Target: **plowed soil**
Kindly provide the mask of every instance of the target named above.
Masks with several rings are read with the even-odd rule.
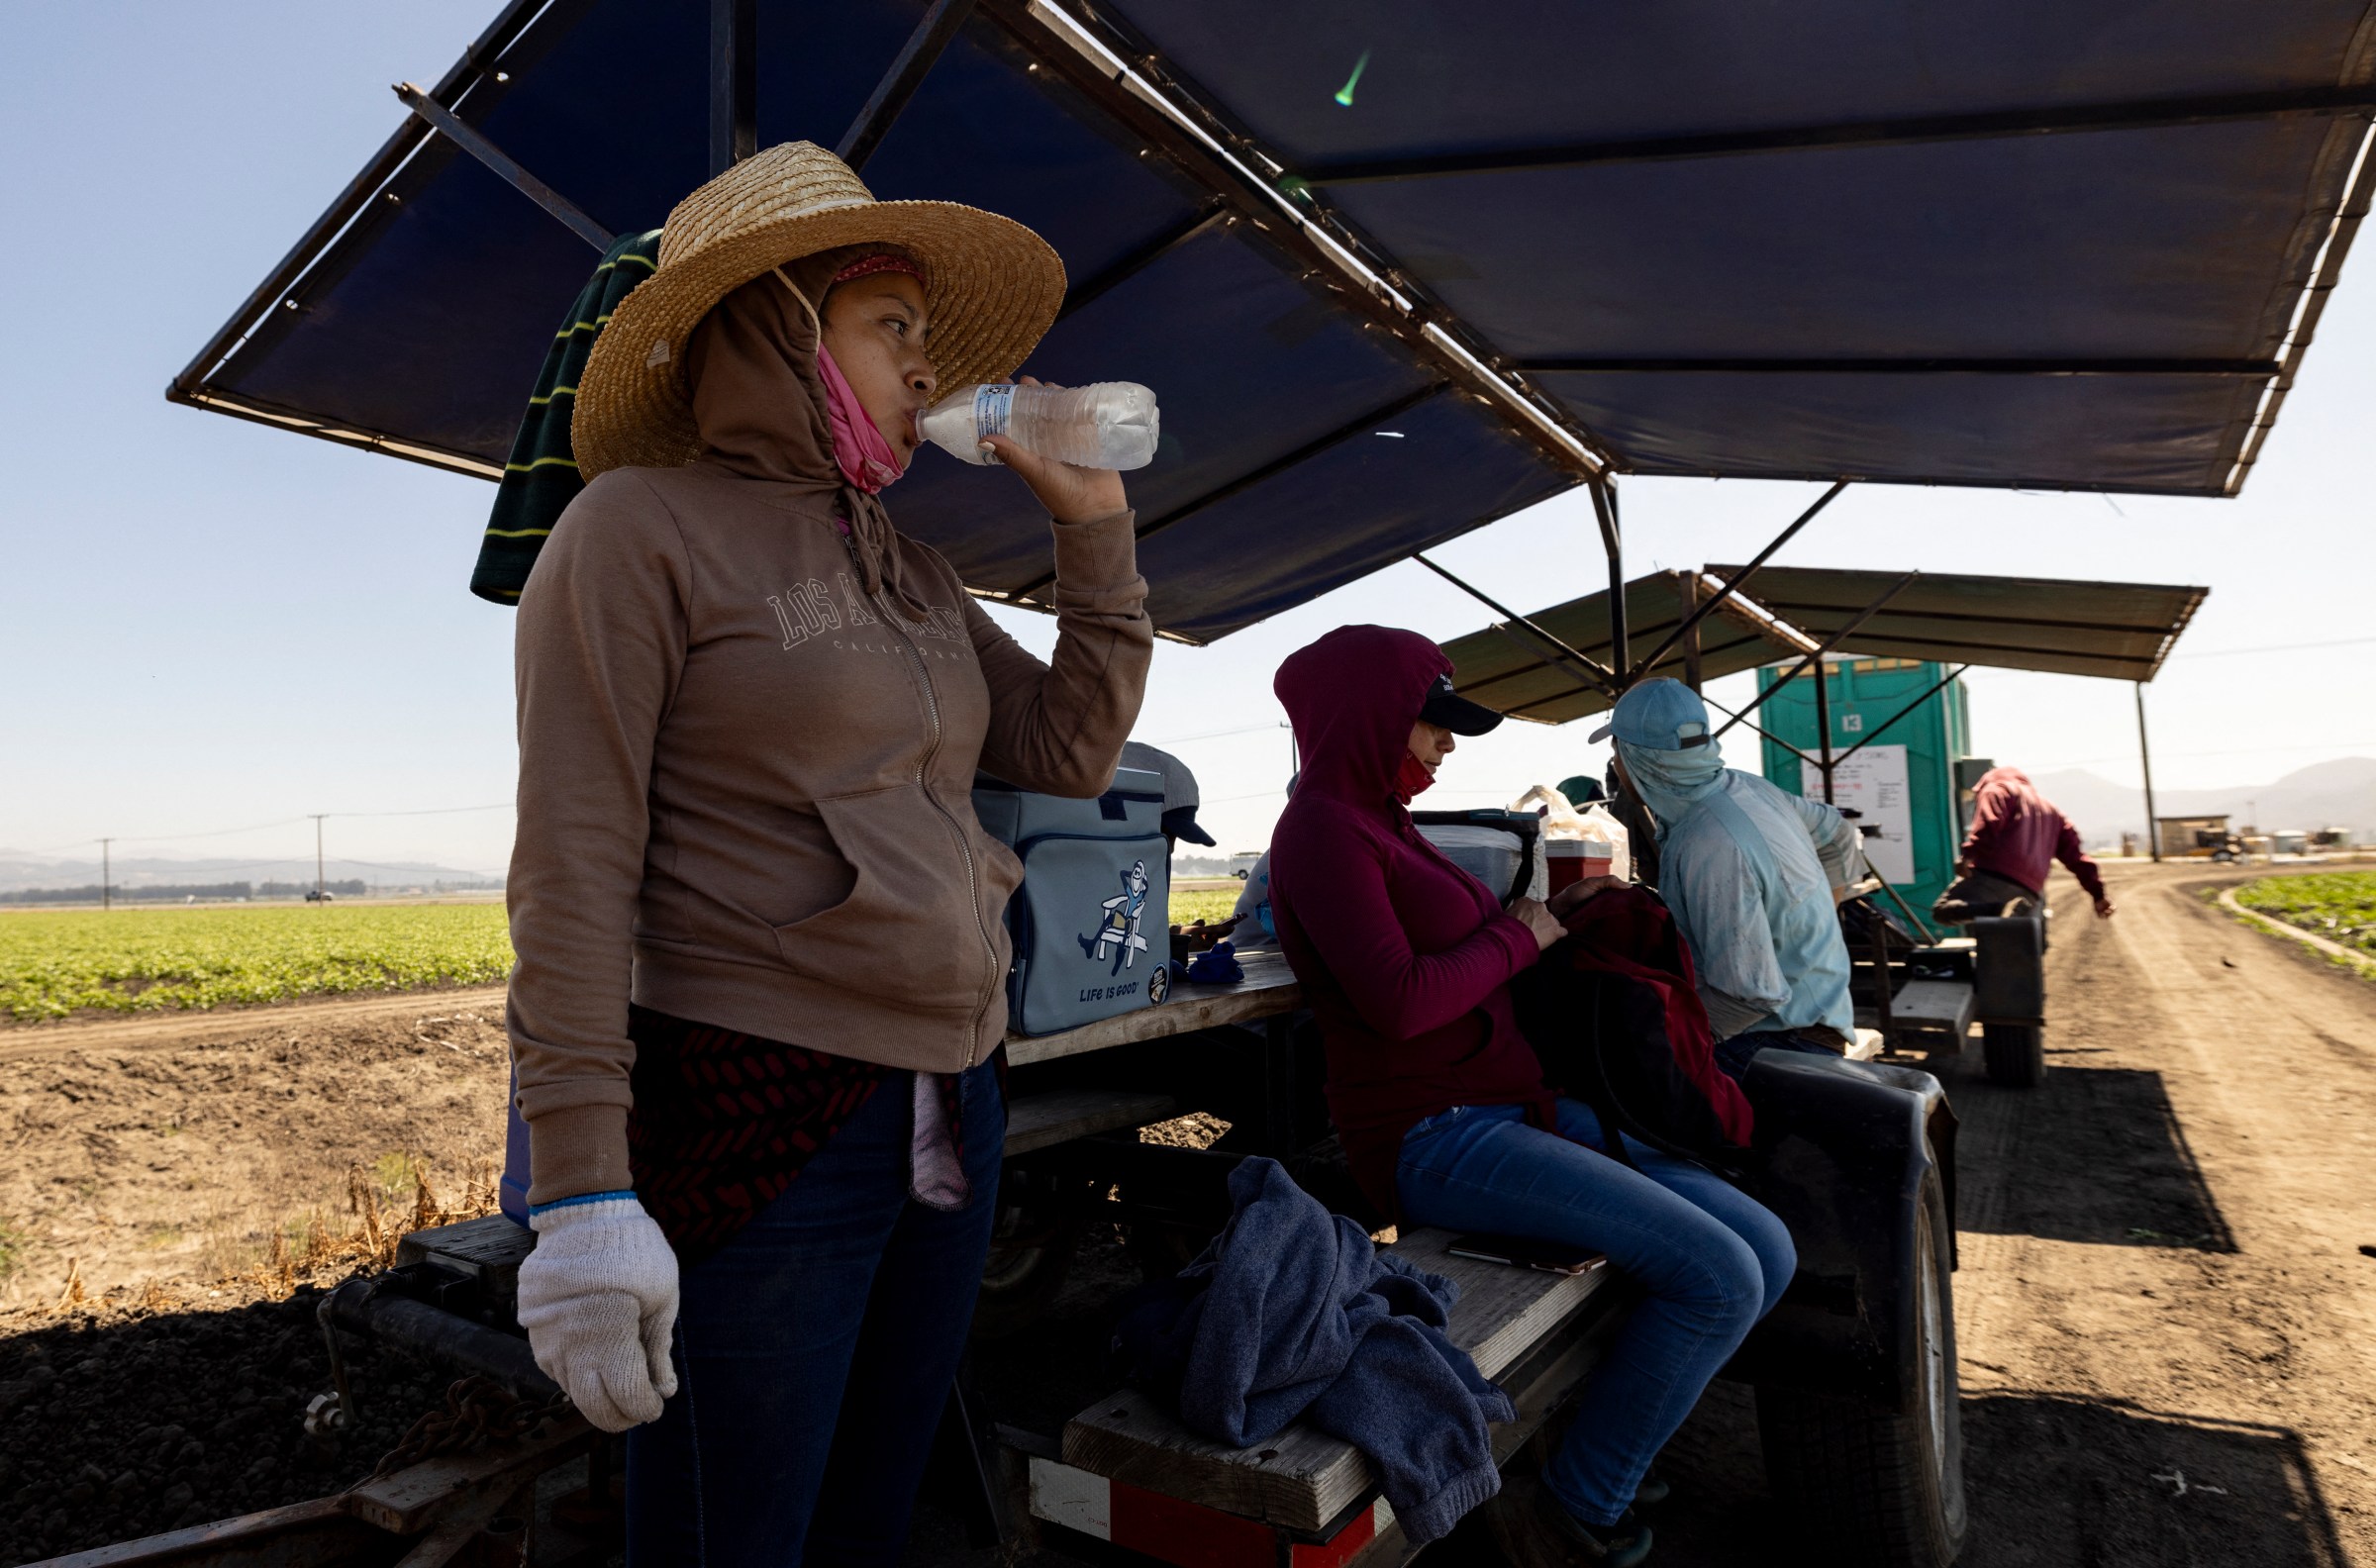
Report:
[[[456,1188],[500,1157],[507,1068],[498,990],[295,1005],[182,1020],[154,1018],[0,1029],[0,1252],[11,1264],[0,1281],[0,1309],[55,1303],[72,1259],[89,1294],[155,1281],[213,1281],[259,1265],[275,1230],[294,1236],[314,1214],[345,1217],[350,1168],[358,1166],[396,1200],[410,1158],[423,1158],[437,1189]]]

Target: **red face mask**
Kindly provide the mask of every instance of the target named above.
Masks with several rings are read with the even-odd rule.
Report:
[[[1413,754],[1406,750],[1402,758],[1392,788],[1399,802],[1406,806],[1419,794],[1430,788],[1435,781],[1435,774]]]

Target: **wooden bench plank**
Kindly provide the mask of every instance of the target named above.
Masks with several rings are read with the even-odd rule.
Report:
[[[1035,1037],[1009,1033],[1006,1043],[1010,1064],[1020,1066],[1226,1025],[1249,1023],[1294,1011],[1303,1005],[1301,991],[1282,955],[1256,952],[1242,957],[1246,980],[1234,986],[1179,985],[1163,1003],[1144,1007],[1069,1030]]]
[[[1167,1094],[1089,1088],[1020,1096],[1009,1105],[1005,1151],[1013,1156],[1100,1132],[1167,1121],[1181,1113],[1181,1103]]]
[[[1257,1448],[1236,1449],[1202,1438],[1138,1391],[1125,1391],[1086,1410],[1067,1424],[1062,1441],[1062,1462],[1117,1481],[1295,1530],[1316,1532],[1371,1491],[1375,1481],[1354,1445],[1298,1422]],[[1612,1280],[1607,1269],[1575,1277],[1451,1257],[1444,1250],[1452,1235],[1442,1230],[1418,1230],[1391,1249],[1401,1258],[1459,1283],[1463,1294],[1450,1313],[1448,1335],[1490,1377],[1499,1376],[1575,1315]]]

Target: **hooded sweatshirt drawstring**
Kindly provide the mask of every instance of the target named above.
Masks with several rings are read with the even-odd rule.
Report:
[[[798,259],[732,292],[711,311],[686,344],[686,370],[705,462],[741,477],[779,487],[783,495],[823,497],[848,526],[850,550],[864,592],[871,597],[887,589],[905,618],[921,624],[930,611],[905,585],[894,525],[879,499],[846,479],[835,451],[831,414],[832,398],[818,363],[822,329],[810,296],[822,297],[838,270],[854,256],[842,249]]]

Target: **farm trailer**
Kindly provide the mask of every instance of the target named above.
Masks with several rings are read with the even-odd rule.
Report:
[[[1953,1338],[1953,1117],[1935,1080],[1908,1068],[1765,1056],[1746,1082],[1767,1127],[1767,1199],[1790,1225],[1801,1252],[1800,1277],[1726,1373],[1756,1384],[1761,1433],[1778,1494],[1798,1500],[1832,1538],[1864,1542],[1869,1562],[1944,1568],[1959,1547],[1964,1518]],[[980,1327],[993,1334],[1032,1323],[1053,1299],[1083,1227],[1118,1223],[1149,1272],[1167,1272],[1203,1246],[1229,1217],[1228,1171],[1249,1154],[1278,1158],[1335,1206],[1357,1205],[1317,1103],[1318,1047],[1294,982],[1276,956],[1251,955],[1240,987],[1180,986],[1168,1002],[1052,1036],[1010,1038],[1010,1126],[998,1243],[986,1274]],[[1051,1431],[1005,1423],[966,1380],[945,1412],[933,1488],[985,1546],[1033,1529],[1057,1549],[1091,1538],[1185,1567],[1400,1563],[1412,1554],[1356,1449],[1297,1424],[1256,1449],[1232,1450],[1197,1437],[1140,1394],[1112,1391]],[[590,1501],[606,1496],[610,1448],[572,1416],[554,1416],[540,1434],[474,1459],[438,1459],[345,1497],[65,1558],[79,1568],[172,1563],[207,1568],[253,1560],[260,1540],[286,1541],[286,1563],[375,1561],[355,1539],[421,1568],[483,1551],[486,1519],[535,1520],[526,1496],[534,1472],[594,1454],[573,1518],[583,1529]],[[326,1297],[325,1331],[384,1336],[542,1400],[553,1391],[534,1366],[513,1312],[516,1271],[534,1235],[500,1215],[405,1236],[396,1268]],[[1395,1251],[1464,1286],[1449,1332],[1513,1393],[1521,1419],[1494,1431],[1496,1458],[1508,1462],[1539,1443],[1587,1376],[1632,1298],[1631,1285],[1605,1271],[1573,1278],[1447,1257],[1440,1231],[1401,1236]],[[1203,1149],[1139,1141],[1138,1130],[1201,1109],[1232,1122],[1224,1146]],[[547,1560],[596,1549],[546,1515]],[[348,1396],[342,1386],[317,1400],[313,1420],[336,1426]],[[422,1501],[395,1515],[364,1502],[393,1486]]]

